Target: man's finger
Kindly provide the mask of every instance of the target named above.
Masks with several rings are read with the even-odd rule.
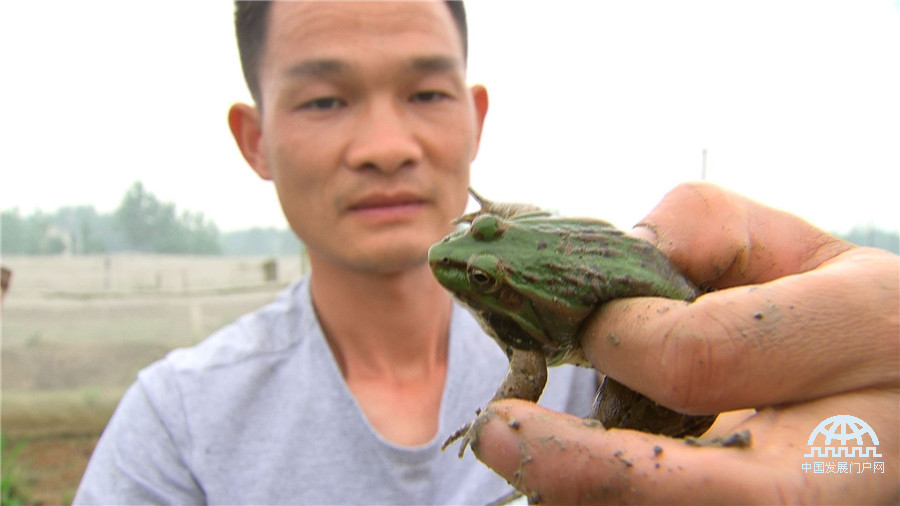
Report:
[[[716,288],[763,282],[814,268],[824,260],[849,248],[850,244],[826,234],[793,215],[763,205],[710,184],[688,183],[674,188],[635,228],[634,234],[651,242],[672,260],[675,265],[690,279],[697,284]]]
[[[790,276],[760,285],[732,288],[704,295],[692,303],[656,298],[634,298],[611,301],[591,316],[581,334],[582,346],[594,366],[625,385],[673,409],[690,414],[704,414],[800,401],[871,386],[900,384],[900,322],[898,315],[898,267],[895,256],[875,250],[857,249],[844,253],[842,258],[801,276]],[[883,276],[871,276],[872,267],[881,264]]]
[[[743,448],[701,448],[688,446],[684,441],[625,430],[605,430],[594,421],[587,421],[518,401],[493,403],[488,409],[495,417],[483,426],[474,449],[477,457],[504,477],[520,491],[534,499],[551,504],[604,503],[697,503],[715,501],[726,503],[743,502],[750,493],[762,494],[754,489],[759,483],[773,483],[778,477],[772,468],[755,469],[754,473],[759,482],[747,480],[746,468],[753,464],[753,456]],[[720,478],[719,487],[712,489],[708,486],[713,459]]]
[[[482,416],[489,420],[481,426],[474,448],[477,457],[525,494],[548,504],[602,503],[745,503],[749,501],[764,503],[826,502],[835,493],[856,486],[850,496],[862,502],[884,499],[897,487],[888,472],[897,473],[897,463],[886,466],[885,475],[858,477],[846,476],[816,476],[803,470],[808,435],[821,420],[846,409],[854,410],[871,421],[877,421],[885,450],[897,444],[897,431],[890,416],[877,417],[878,407],[897,402],[897,393],[877,392],[863,395],[854,402],[850,397],[839,397],[791,408],[765,410],[733,430],[749,432],[749,446],[715,447],[692,446],[684,441],[627,430],[604,430],[593,422],[550,411],[530,403],[512,400],[492,403]],[[858,406],[874,406],[871,412]]]

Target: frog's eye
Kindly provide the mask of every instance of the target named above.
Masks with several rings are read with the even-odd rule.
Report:
[[[466,268],[466,272],[467,280],[471,288],[485,294],[491,294],[499,290],[504,281],[505,274],[500,266],[501,262],[497,256],[490,254],[483,253],[474,255],[469,261]]]
[[[485,214],[476,218],[471,225],[471,233],[475,239],[483,241],[491,241],[500,237],[506,229],[506,224],[500,217],[490,214]]]
[[[499,284],[496,279],[487,272],[477,267],[470,267],[467,271],[467,277],[469,282],[472,287],[484,293],[490,294],[496,291],[499,286]]]

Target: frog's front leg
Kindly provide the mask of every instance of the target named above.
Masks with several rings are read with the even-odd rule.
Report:
[[[509,348],[508,352],[510,357],[508,371],[500,386],[490,402],[511,398],[537,402],[541,395],[546,384],[548,374],[545,356],[540,351],[532,351]],[[455,441],[462,438],[460,449],[458,454],[461,459],[465,452],[466,447],[475,443],[475,436],[481,426],[489,420],[478,409],[477,413],[478,417],[455,432],[441,446],[442,451]]]

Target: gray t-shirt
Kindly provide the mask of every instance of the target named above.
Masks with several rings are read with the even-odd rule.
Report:
[[[139,373],[137,380],[125,394],[98,443],[74,500],[75,504],[484,504],[510,491],[505,481],[477,461],[469,450],[463,460],[457,459],[456,446],[443,453],[438,447],[447,436],[474,417],[474,410],[489,401],[505,373],[507,358],[464,309],[455,306],[450,325],[449,359],[438,432],[432,441],[419,447],[400,447],[385,440],[371,427],[344,381],[313,311],[308,282],[303,280],[283,291],[273,303],[245,316],[191,348],[175,350]],[[541,403],[553,409],[583,416],[589,411],[596,384],[594,371],[565,366],[553,369]]]

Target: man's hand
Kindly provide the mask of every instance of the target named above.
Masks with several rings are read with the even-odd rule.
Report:
[[[748,448],[696,447],[679,440],[624,430],[604,430],[594,424],[519,401],[498,402],[487,408],[475,447],[476,456],[524,492],[549,503],[602,502],[896,502],[900,497],[900,267],[897,256],[880,250],[857,247],[826,234],[798,218],[709,185],[693,184],[676,187],[636,228],[634,233],[654,243],[696,284],[715,290],[690,303],[658,298],[636,298],[613,301],[600,308],[582,332],[582,345],[595,367],[629,387],[673,409],[693,415],[756,408],[740,417],[723,415],[710,432],[722,435],[749,429],[752,441]],[[842,413],[864,419],[878,436],[881,459],[808,458],[808,437],[821,421]],[[817,473],[803,464],[836,460],[884,463],[884,472]]]

